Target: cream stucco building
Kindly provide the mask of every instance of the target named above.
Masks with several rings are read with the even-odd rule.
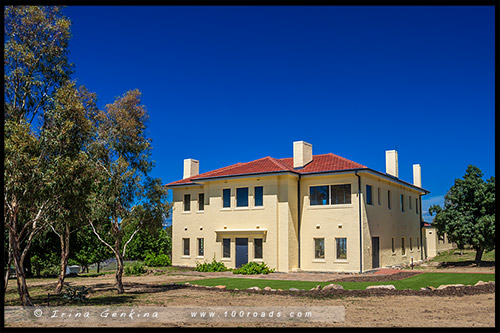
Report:
[[[293,157],[281,159],[268,157],[245,163],[240,163],[200,174],[198,160],[190,159],[184,160],[184,178],[166,185],[173,192],[172,237],[172,264],[180,266],[195,266],[197,262],[210,261],[214,258],[232,268],[240,266],[250,261],[263,262],[280,272],[303,271],[362,272],[377,268],[423,260],[421,217],[421,197],[429,192],[421,187],[421,173],[419,164],[413,165],[413,183],[398,179],[398,156],[396,150],[386,151],[386,172],[381,172],[333,154],[312,155],[312,144],[297,140],[293,145]]]

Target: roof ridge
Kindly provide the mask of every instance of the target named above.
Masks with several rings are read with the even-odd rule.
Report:
[[[267,157],[275,164],[279,167],[287,170],[291,170],[291,168],[283,162],[281,160],[274,158],[270,156]]]

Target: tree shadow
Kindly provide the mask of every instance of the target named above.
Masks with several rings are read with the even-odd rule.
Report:
[[[472,260],[468,260],[466,261],[452,262],[448,262],[444,261],[439,264],[438,268],[445,268],[464,267],[494,267],[495,265],[495,261],[481,261],[480,265],[476,265],[474,261]]]

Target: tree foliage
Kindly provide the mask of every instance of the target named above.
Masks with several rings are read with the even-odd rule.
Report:
[[[479,168],[469,165],[463,178],[461,179],[456,179],[454,184],[445,196],[444,208],[438,205],[434,205],[429,208],[429,213],[435,216],[432,225],[436,227],[439,236],[443,236],[445,232],[451,241],[457,244],[461,250],[466,246],[472,246],[476,251],[476,264],[480,264],[481,258],[484,250],[492,250],[495,246],[495,176],[483,181],[483,174]]]

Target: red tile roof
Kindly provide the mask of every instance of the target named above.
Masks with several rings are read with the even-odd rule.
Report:
[[[180,180],[167,184],[167,186],[188,184],[192,184],[198,179],[245,175],[278,172],[292,172],[302,174],[309,173],[335,171],[353,169],[368,168],[360,164],[330,153],[331,154],[313,155],[313,160],[304,167],[297,169],[293,169],[293,158],[276,159],[268,156],[254,161],[243,163],[239,163],[229,166],[200,174],[193,177]]]

